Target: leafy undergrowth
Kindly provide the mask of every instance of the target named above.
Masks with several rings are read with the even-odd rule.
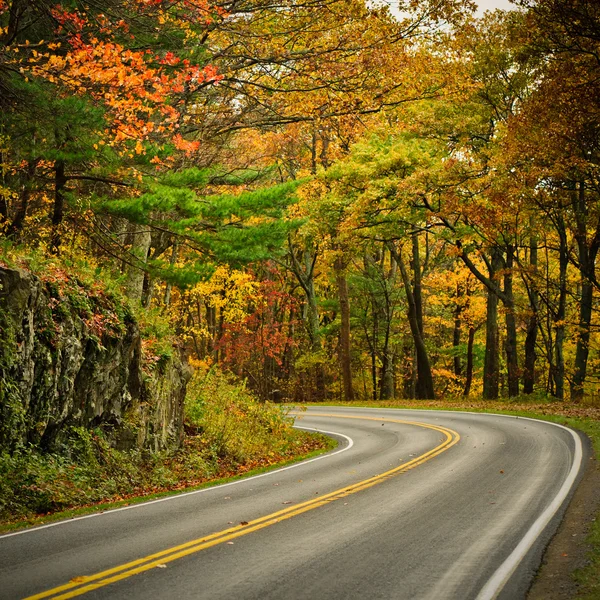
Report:
[[[190,386],[186,407],[188,435],[182,448],[174,455],[144,451],[119,451],[110,446],[100,431],[88,431],[81,428],[73,428],[63,448],[52,454],[43,454],[31,447],[22,449],[12,454],[0,454],[0,528],[5,530],[144,500],[156,496],[199,487],[290,462],[330,449],[335,443],[328,438],[292,429],[293,421],[280,406],[260,403],[243,387],[230,381],[220,373],[211,372],[194,377]]]

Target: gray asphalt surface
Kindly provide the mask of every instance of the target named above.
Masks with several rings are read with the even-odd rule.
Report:
[[[540,560],[541,552],[557,525],[565,502],[559,501],[576,474],[580,441],[570,431],[546,423],[511,417],[447,412],[322,407],[310,409],[296,420],[299,426],[339,433],[340,449],[318,459],[247,480],[21,533],[0,537],[0,599],[23,598],[208,535],[285,510],[393,469],[440,445],[445,436],[438,431],[388,420],[403,419],[446,427],[460,434],[460,442],[427,461],[369,488],[264,527],[90,591],[81,597],[131,599],[165,598],[236,599],[445,599],[524,598]],[[369,420],[333,417],[327,414],[357,417],[368,416]],[[540,524],[540,518],[554,502],[550,515]],[[518,563],[514,569],[505,562],[512,556]],[[63,597],[59,592],[44,597]]]

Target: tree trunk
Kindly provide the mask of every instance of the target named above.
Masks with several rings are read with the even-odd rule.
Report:
[[[148,273],[145,274],[143,285],[142,300],[142,304],[145,308],[149,308],[151,304],[154,293],[156,282],[155,278],[150,277]]]
[[[486,341],[484,361],[483,384],[483,398],[493,400],[498,398],[499,392],[499,369],[498,338],[499,336],[497,319],[498,315],[498,299],[494,292],[488,289],[487,294],[486,321]]]
[[[10,226],[7,234],[9,237],[18,238],[21,234],[28,211],[33,182],[39,159],[33,159],[28,161],[25,170],[21,174],[21,188],[15,216]]]
[[[508,393],[509,397],[515,397],[519,395],[519,373],[518,362],[516,321],[514,309],[513,280],[514,254],[514,247],[509,244],[506,249],[506,267],[504,271],[504,292],[506,299],[505,305],[506,311],[505,315],[506,333],[505,349],[507,362],[508,380]]]
[[[345,270],[346,266],[342,257],[337,257],[334,262],[334,268],[336,279],[340,309],[341,322],[340,327],[340,359],[344,400],[349,401],[354,400],[354,394],[352,382],[351,360],[350,339],[350,310],[348,288]]]
[[[525,344],[525,356],[523,378],[523,392],[530,395],[534,390],[535,378],[536,349],[538,329],[539,298],[536,280],[528,289],[531,313],[528,320]],[[529,262],[532,272],[532,278],[537,278],[538,260],[538,243],[537,236],[533,234],[530,240],[530,251]],[[532,220],[532,229],[536,226]]]
[[[419,322],[418,311],[410,281],[401,253],[396,250],[393,246],[390,246],[390,250],[400,270],[407,298],[408,310],[408,320],[415,347],[417,368],[417,379],[415,389],[415,397],[419,399],[435,399],[433,379],[427,352]]]
[[[555,317],[556,328],[554,353],[555,357],[555,367],[554,372],[555,394],[558,399],[564,400],[564,389],[565,371],[564,354],[563,350],[564,346],[567,291],[567,271],[569,261],[566,230],[562,216],[558,222],[558,229],[560,242],[559,251],[559,294],[558,305]]]
[[[588,220],[588,208],[586,202],[584,182],[580,181],[578,187],[575,202],[575,215],[577,227],[575,235],[578,249],[579,266],[581,277],[581,294],[575,364],[575,369],[571,385],[571,399],[578,402],[583,398],[589,352],[590,329],[592,314],[593,292],[593,282],[595,278],[595,263],[598,250],[598,229],[591,246],[588,246],[587,234]]]
[[[65,197],[64,195],[67,179],[65,175],[65,164],[63,160],[57,160],[54,165],[55,177],[55,186],[54,203],[52,219],[51,250],[53,254],[59,255],[62,238],[61,228],[64,216],[64,211]]]
[[[385,367],[383,367],[380,382],[380,400],[392,400],[395,396],[394,373],[394,360],[395,356],[394,353],[386,352],[384,355]]]
[[[499,392],[499,341],[498,318],[498,295],[488,286],[487,293],[486,320],[486,342],[484,362],[483,385],[483,398],[492,400],[498,398]],[[492,260],[489,275],[490,280],[493,280],[496,272],[501,267],[501,256],[498,249],[494,248],[492,255]]]
[[[574,401],[580,401],[583,397],[589,351],[590,327],[592,314],[593,286],[590,281],[582,276],[581,286],[582,290],[579,315],[579,332],[577,340],[575,363],[575,370],[571,386],[571,399]]]
[[[422,290],[420,253],[418,232],[414,232],[412,235],[412,260],[411,265],[413,273],[413,293],[415,306],[416,318],[421,336],[423,336],[424,327],[423,326],[423,313]]]
[[[308,250],[303,253],[304,266],[307,276],[305,279],[305,291],[307,302],[307,320],[311,350],[314,355],[318,355],[322,350],[321,343],[320,320],[316,293],[315,289],[313,272],[314,258]],[[319,361],[315,366],[315,380],[317,400],[323,400],[326,394],[325,387],[325,376],[323,364]]]
[[[0,228],[3,228],[3,224],[8,223],[9,213],[9,202],[8,204],[9,195],[8,186],[6,180],[6,174],[8,169],[5,165],[6,158],[4,152],[0,151],[0,166],[1,174],[0,197]]]
[[[144,266],[146,263],[151,243],[151,233],[148,226],[142,225],[131,224],[130,228],[131,244],[130,252],[133,265],[128,266],[127,277],[127,291],[128,297],[135,301],[141,302],[145,275]]]
[[[397,269],[396,264],[392,257],[389,273],[385,277],[385,259],[386,249],[384,245],[381,254],[381,259],[379,267],[382,277],[383,290],[385,303],[383,307],[385,320],[384,327],[385,327],[384,340],[381,353],[382,361],[382,365],[380,379],[380,398],[383,400],[393,399],[395,394],[394,373],[395,352],[392,346],[392,334],[393,302],[390,293],[390,288],[394,287],[395,283]],[[376,313],[376,308],[374,302],[374,313]]]
[[[179,248],[179,242],[175,241],[172,248],[172,252],[170,260],[170,265],[173,269],[177,261]],[[169,307],[171,298],[172,286],[171,282],[167,282],[166,285],[164,299],[164,303],[165,307]]]
[[[315,121],[312,122],[311,143],[311,174],[316,176],[317,168],[317,134],[316,125]]]
[[[454,352],[453,362],[454,364],[454,372],[455,376],[460,377],[462,374],[462,366],[458,350],[461,340],[461,330],[462,326],[461,319],[461,315],[463,308],[461,305],[459,300],[462,295],[462,291],[457,283],[456,290],[456,304],[454,312],[453,348]]]
[[[475,328],[470,325],[468,334],[467,351],[466,375],[465,384],[463,395],[468,398],[470,392],[473,376],[473,349],[475,333]]]

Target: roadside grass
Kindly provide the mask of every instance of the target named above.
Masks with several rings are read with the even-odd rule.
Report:
[[[15,520],[10,518],[0,522],[0,534],[8,533],[27,528],[44,525],[55,522],[108,511],[115,509],[212,487],[239,480],[271,471],[303,461],[320,455],[332,450],[337,446],[337,442],[331,438],[322,434],[294,431],[294,435],[299,434],[299,445],[302,444],[304,451],[286,458],[280,457],[274,457],[270,460],[265,460],[264,464],[250,468],[239,464],[236,469],[230,465],[223,472],[203,481],[194,484],[186,481],[178,483],[176,487],[159,491],[145,493],[115,500],[74,507],[44,514],[30,514]]]
[[[394,401],[363,401],[326,403],[312,403],[316,406],[344,406],[361,407],[463,411],[503,414],[532,418],[554,422],[583,432],[588,436],[592,444],[596,465],[600,465],[600,405],[599,401],[588,400],[578,404],[574,404],[541,398],[530,400],[523,395],[514,399],[502,401],[495,401],[452,399],[435,401],[402,400]],[[590,530],[586,540],[587,548],[587,556],[586,565],[570,574],[578,586],[577,596],[572,600],[598,600],[600,596],[600,512],[590,525]]]

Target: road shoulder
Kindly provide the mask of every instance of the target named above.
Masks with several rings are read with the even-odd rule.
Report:
[[[591,548],[588,538],[593,524],[600,509],[600,465],[592,454],[587,460],[586,469],[569,505],[559,528],[544,553],[542,564],[527,596],[527,600],[572,600],[578,597],[581,592],[580,586],[572,576],[575,571],[588,565]]]

